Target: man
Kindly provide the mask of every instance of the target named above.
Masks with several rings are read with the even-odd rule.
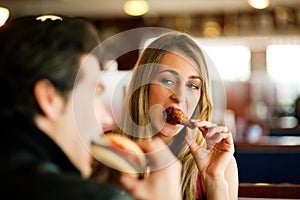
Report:
[[[1,130],[0,153],[0,195],[9,195],[9,198],[36,199],[127,199],[135,198],[142,199],[181,199],[180,188],[180,178],[181,166],[178,161],[163,169],[151,173],[150,177],[145,180],[135,180],[122,176],[123,189],[103,183],[88,178],[91,172],[89,146],[91,139],[95,137],[102,132],[100,125],[104,123],[106,112],[99,97],[101,93],[101,86],[98,82],[100,67],[95,53],[90,53],[98,43],[97,31],[85,20],[66,18],[55,20],[38,21],[35,17],[24,17],[11,22],[0,29],[0,42],[1,46],[0,63],[1,110],[0,115]],[[164,147],[166,156],[173,156],[161,141],[157,140],[150,144],[140,144],[146,152],[151,152]],[[154,162],[160,162],[158,155]]]

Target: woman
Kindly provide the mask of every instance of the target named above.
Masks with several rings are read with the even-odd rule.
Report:
[[[144,51],[135,66],[123,109],[123,115],[119,124],[118,132],[128,135],[132,138],[136,139],[158,137],[162,138],[171,148],[179,151],[178,157],[182,163],[183,167],[182,182],[183,199],[237,199],[238,193],[238,174],[236,162],[233,156],[234,148],[233,140],[231,134],[225,126],[219,126],[210,122],[212,114],[212,103],[210,91],[210,83],[207,66],[203,54],[198,45],[194,42],[192,38],[186,34],[177,32],[169,32],[152,42]],[[194,129],[186,128],[179,124],[166,123],[164,112],[169,106],[180,110],[191,119]],[[177,144],[180,140],[181,136],[185,137],[186,143]]]

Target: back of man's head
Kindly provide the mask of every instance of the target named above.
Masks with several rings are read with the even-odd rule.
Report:
[[[96,47],[98,43],[98,34],[91,24],[81,19],[77,19],[64,17],[60,20],[51,20],[41,21],[32,16],[12,20],[0,29],[0,42],[1,46],[0,57],[0,89],[1,93],[0,104],[0,118],[4,118],[18,116],[24,116],[31,119],[35,113],[40,111],[33,94],[33,87],[38,80],[45,79],[49,80],[65,98],[72,89],[80,63],[80,57],[84,54],[88,53]]]

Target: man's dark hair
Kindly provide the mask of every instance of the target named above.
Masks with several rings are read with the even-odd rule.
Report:
[[[83,54],[88,53],[96,47],[99,41],[97,32],[92,25],[83,19],[62,17],[62,20],[50,20],[42,21],[38,20],[33,16],[29,16],[16,19],[9,22],[0,29],[0,90],[1,94],[0,99],[0,117],[24,116],[31,119],[33,118],[34,114],[40,111],[33,94],[33,89],[36,82],[43,79],[49,80],[61,94],[65,98],[72,89],[80,63],[80,58]]]

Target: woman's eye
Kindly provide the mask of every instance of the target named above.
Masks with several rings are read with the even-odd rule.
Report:
[[[161,80],[162,84],[167,85],[171,85],[177,82],[173,81],[175,80],[169,79],[163,79]]]
[[[186,86],[194,90],[198,90],[199,89],[199,85],[197,84],[191,83],[187,83]]]

